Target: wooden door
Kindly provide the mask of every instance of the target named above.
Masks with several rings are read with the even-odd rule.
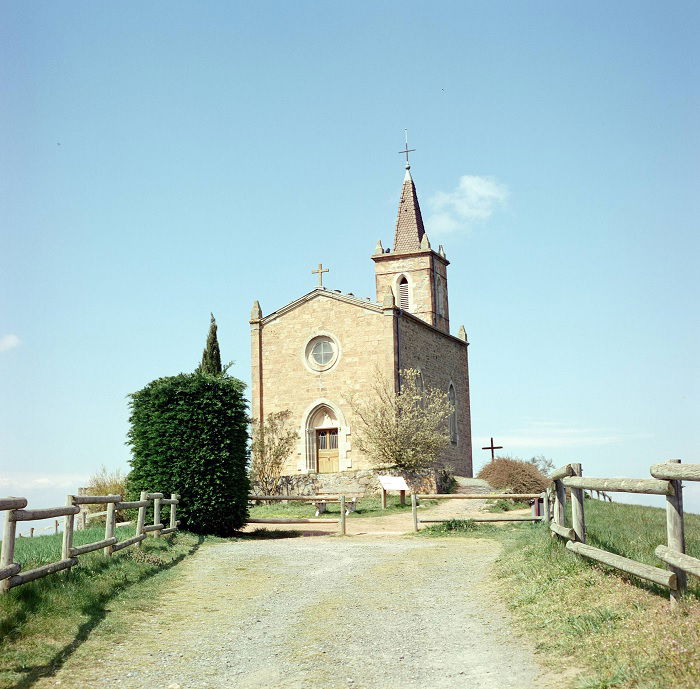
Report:
[[[317,430],[317,445],[318,473],[338,472],[339,468],[338,435],[338,429]]]

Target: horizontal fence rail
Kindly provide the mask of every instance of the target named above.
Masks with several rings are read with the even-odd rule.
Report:
[[[66,506],[27,510],[27,499],[20,497],[10,497],[0,498],[0,511],[6,511],[0,555],[0,595],[20,585],[60,571],[68,570],[78,564],[78,556],[101,549],[106,557],[119,550],[142,542],[150,531],[157,537],[176,531],[180,522],[175,518],[180,495],[174,494],[165,500],[162,493],[148,493],[143,491],[139,501],[122,502],[122,495],[93,496],[67,495]],[[65,517],[61,555],[61,559],[23,572],[21,564],[14,562],[17,522],[30,521],[55,517]],[[80,546],[73,546],[73,541],[76,515],[80,515],[84,527],[89,517],[81,509],[81,505],[106,505],[108,510],[90,516],[106,516],[104,539]],[[115,535],[115,528],[127,523],[116,524],[117,512],[127,509],[139,509],[135,536],[120,542]],[[161,522],[160,513],[161,503],[170,506],[170,522],[167,529]],[[152,505],[154,509],[154,525],[145,526],[146,509]],[[54,529],[58,533],[58,522],[55,523]],[[29,531],[33,536],[33,528]]]
[[[249,501],[276,501],[287,500],[309,502],[317,505],[322,504],[324,505],[329,502],[337,502],[340,506],[340,513],[338,519],[297,518],[258,518],[248,519],[246,523],[253,524],[338,524],[339,535],[346,535],[346,518],[348,511],[347,505],[354,505],[356,501],[354,499],[346,503],[346,496],[340,493],[335,499],[327,495],[323,497],[313,496],[259,496],[257,495],[249,496]]]
[[[581,464],[568,464],[552,472],[547,494],[553,496],[550,531],[567,540],[566,547],[572,552],[668,588],[672,605],[676,604],[687,589],[687,574],[700,577],[700,560],[685,554],[685,543],[682,481],[700,481],[700,464],[681,464],[679,459],[650,466],[651,479],[603,478],[582,477]],[[666,569],[645,564],[586,544],[584,512],[584,490],[600,492],[620,492],[666,496],[667,545],[659,544],[654,554],[666,565]],[[565,524],[565,508],[567,496],[567,487],[570,491],[572,523],[571,527]],[[546,518],[550,516],[547,507]]]
[[[673,495],[673,486],[671,482],[667,481],[651,479],[614,479],[583,477],[566,477],[560,480],[566,487],[605,491],[606,492],[621,492],[641,494]]]
[[[547,498],[546,493],[481,493],[459,494],[418,494],[412,493],[411,498],[413,525],[414,532],[419,532],[419,524],[426,524],[445,523],[455,521],[454,519],[419,519],[417,509],[420,499],[443,500],[478,500],[501,499],[534,499],[537,503],[540,499],[547,505]],[[479,522],[531,522],[542,521],[546,518],[535,508],[533,516],[507,516],[495,514],[491,516],[470,517],[468,521]],[[544,511],[546,516],[548,507]]]

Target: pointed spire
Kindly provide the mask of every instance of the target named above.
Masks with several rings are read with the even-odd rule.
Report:
[[[431,247],[429,239],[427,233],[425,233],[422,238],[420,244],[420,248],[423,249],[430,249]]]
[[[397,219],[393,252],[402,252],[418,251],[421,247],[421,242],[425,233],[421,212],[414,183],[411,176],[408,163],[407,165]]]
[[[375,247],[373,255],[377,255],[385,253],[382,245],[381,238],[377,243]]]
[[[252,307],[250,319],[252,321],[256,321],[262,319],[262,312],[260,304],[258,300],[255,300]]]
[[[457,337],[462,340],[466,342],[467,342],[467,334],[464,325],[461,325],[459,329]]]

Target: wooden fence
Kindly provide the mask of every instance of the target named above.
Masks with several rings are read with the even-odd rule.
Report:
[[[296,518],[254,518],[248,519],[246,523],[251,524],[305,524],[309,523],[314,524],[338,524],[339,535],[346,535],[346,518],[347,512],[345,495],[338,495],[337,501],[340,506],[340,514],[338,519]],[[248,497],[250,502],[271,501],[290,501],[320,503],[320,502],[327,503],[329,499],[316,496],[282,496],[252,495]]]
[[[417,507],[420,499],[478,500],[501,499],[526,499],[543,500],[545,505],[544,514],[548,513],[548,497],[546,493],[515,494],[507,493],[441,494],[411,494],[413,525],[414,531],[418,532],[420,524],[441,523],[452,521],[454,519],[419,519]],[[543,516],[535,514],[534,516],[511,516],[495,514],[491,516],[472,517],[469,521],[480,522],[508,522],[543,521]]]
[[[687,589],[687,573],[700,577],[700,560],[685,554],[684,520],[682,490],[682,481],[700,481],[700,464],[681,465],[680,460],[670,460],[665,463],[655,464],[650,469],[652,479],[604,478],[583,477],[581,464],[568,464],[556,470],[551,476],[552,482],[548,491],[553,495],[553,507],[550,526],[552,532],[567,541],[566,548],[575,553],[669,588],[671,604],[675,605]],[[660,544],[655,551],[656,556],[666,564],[666,569],[641,563],[586,544],[584,490],[658,495],[666,497],[667,545]],[[571,497],[571,528],[565,524],[565,511],[568,487]],[[547,510],[545,517],[549,521],[551,516]]]
[[[78,564],[78,556],[97,550],[102,549],[105,556],[111,556],[114,552],[141,542],[150,531],[157,537],[177,531],[179,523],[176,518],[176,507],[179,502],[179,495],[173,494],[167,499],[160,493],[150,493],[143,491],[138,501],[123,502],[121,495],[96,496],[68,495],[66,505],[61,507],[27,510],[27,499],[20,497],[0,498],[0,511],[7,511],[0,554],[0,594],[20,585],[59,571],[66,570]],[[22,572],[20,563],[14,562],[14,556],[17,522],[45,519],[65,516],[61,560]],[[72,546],[75,524],[75,516],[81,512],[81,505],[106,504],[105,536],[103,540],[77,547]],[[136,536],[120,541],[115,537],[116,515],[119,510],[138,509]],[[170,505],[170,523],[167,529],[161,521],[161,509],[163,505]],[[146,509],[152,505],[154,510],[154,521],[152,525],[145,525]]]
[[[329,500],[327,496],[285,496],[253,495],[249,496],[249,501],[253,502],[270,501],[291,501],[317,503],[336,502],[340,503],[340,514],[338,519],[295,518],[251,518],[246,521],[251,524],[338,524],[339,535],[346,535],[346,516],[348,512],[346,508],[346,495],[339,494],[337,499]],[[447,519],[419,519],[417,511],[418,501],[422,499],[459,499],[463,500],[514,499],[526,499],[543,500],[545,505],[544,514],[548,512],[548,497],[546,493],[517,494],[507,493],[461,494],[415,494],[411,494],[414,531],[418,531],[420,523],[435,523],[451,521]],[[541,521],[544,516],[506,516],[495,514],[491,516],[477,517],[471,519],[476,522],[504,522]]]

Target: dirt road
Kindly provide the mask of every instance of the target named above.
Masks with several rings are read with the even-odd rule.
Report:
[[[205,546],[173,570],[169,585],[139,615],[119,619],[120,611],[111,612],[111,629],[120,629],[107,640],[99,628],[68,660],[56,676],[41,680],[36,687],[104,687],[195,689],[263,688],[348,689],[421,688],[529,689],[548,685],[527,644],[514,634],[503,604],[493,598],[488,578],[500,548],[495,541],[472,539],[427,539],[386,535],[380,538],[370,536],[305,538],[234,542]]]

